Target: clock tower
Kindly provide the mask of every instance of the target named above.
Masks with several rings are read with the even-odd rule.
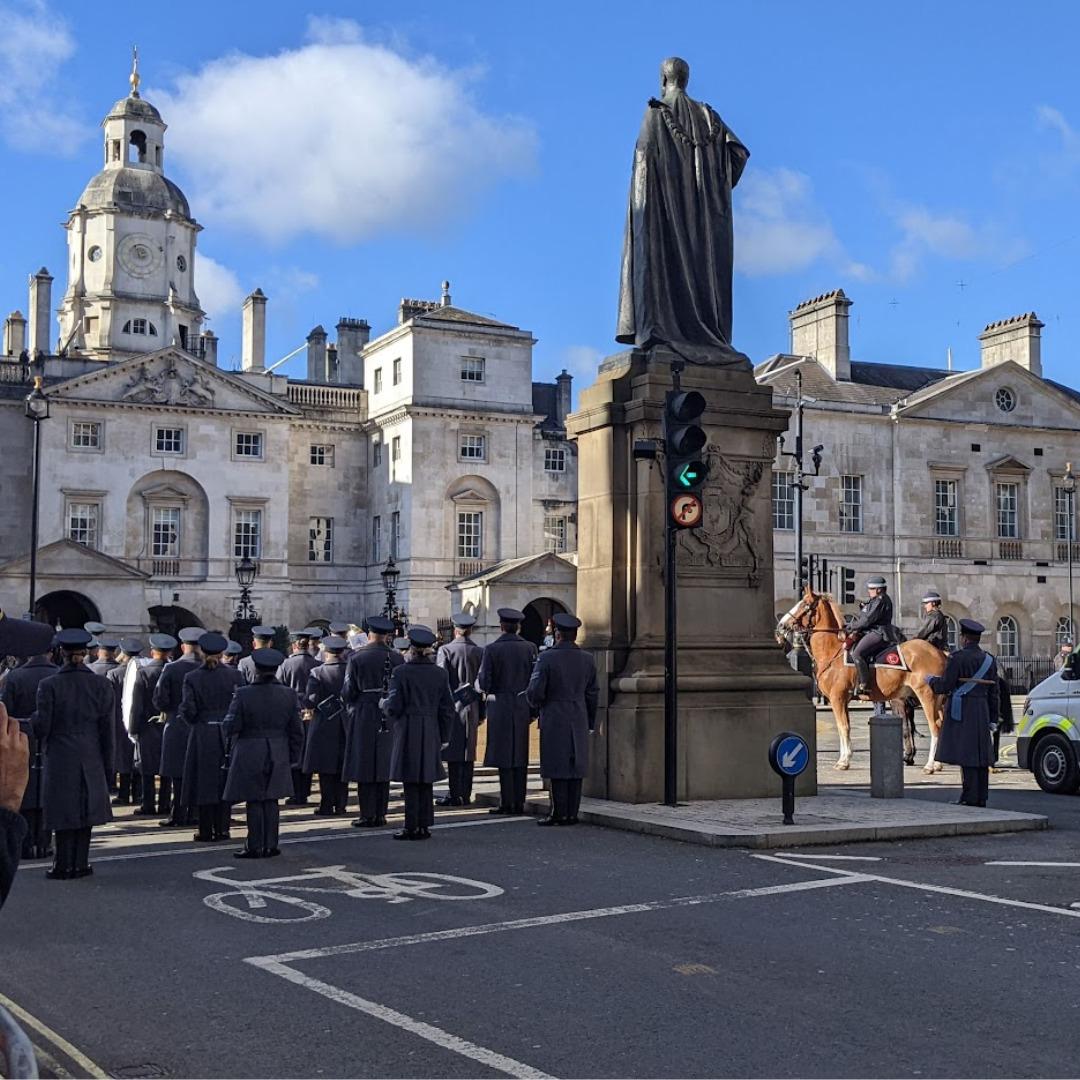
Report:
[[[165,124],[156,108],[140,97],[137,53],[133,60],[130,95],[115,104],[104,120],[103,169],[89,182],[67,222],[69,283],[59,313],[61,351],[114,361],[174,344],[193,352],[197,351],[204,314],[194,288],[194,257],[199,226],[192,217],[185,194],[163,174]]]

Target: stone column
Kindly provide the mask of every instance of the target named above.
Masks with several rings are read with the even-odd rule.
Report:
[[[705,525],[679,536],[679,799],[779,796],[779,785],[766,760],[770,741],[783,729],[800,733],[816,754],[815,715],[807,696],[807,678],[792,671],[774,640],[771,481],[776,436],[787,428],[787,413],[773,407],[771,389],[758,387],[749,368],[687,365],[682,377],[682,388],[700,390],[709,405],[702,419],[710,438],[706,451],[710,472],[704,491]],[[664,572],[665,487],[662,462],[634,461],[633,446],[637,439],[660,439],[664,396],[671,387],[670,352],[632,350],[612,356],[602,364],[597,381],[582,393],[579,410],[568,419],[569,434],[578,441],[579,469],[577,612],[584,622],[583,644],[594,652],[601,675],[600,721],[586,791],[592,796],[631,802],[659,801],[663,798]],[[801,795],[817,790],[813,768],[798,780]]]

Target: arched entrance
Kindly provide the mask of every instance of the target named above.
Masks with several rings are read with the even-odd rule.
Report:
[[[547,622],[553,615],[567,612],[566,606],[558,601],[548,598],[538,598],[527,605],[523,610],[525,617],[521,632],[524,638],[531,641],[539,647],[542,643]]]
[[[34,619],[62,629],[83,627],[86,622],[102,621],[98,607],[86,595],[70,590],[57,590],[37,599],[35,604]]]
[[[176,637],[180,629],[191,627],[204,627],[203,622],[189,610],[174,605],[166,606],[161,605],[148,608],[151,621],[151,626],[154,631],[164,633]]]

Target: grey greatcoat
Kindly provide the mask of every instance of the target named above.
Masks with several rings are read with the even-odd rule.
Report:
[[[160,713],[166,713],[166,723],[163,733],[159,775],[179,780],[183,775],[189,732],[187,721],[177,715],[182,696],[184,678],[200,666],[200,661],[185,654],[180,658],[165,665],[154,691],[153,698],[154,708]]]
[[[489,767],[504,768],[526,767],[528,763],[529,743],[529,728],[534,715],[524,695],[538,654],[536,646],[516,634],[505,633],[485,647],[477,680],[479,688],[486,696],[487,736],[484,764]]]
[[[220,664],[212,668],[201,666],[190,673],[184,680],[183,693],[178,715],[191,726],[184,768],[182,804],[190,806],[214,804],[222,801],[223,770],[226,748],[222,725],[237,687],[243,684],[243,678],[235,668]]]
[[[135,746],[126,729],[122,711],[122,705],[124,682],[127,670],[127,664],[138,661],[129,660],[126,664],[116,664],[104,674],[113,690],[114,698],[114,751],[111,771],[124,774],[129,774],[135,771]]]
[[[404,662],[399,652],[379,643],[372,643],[357,650],[348,662],[342,696],[349,709],[346,725],[345,755],[342,779],[364,783],[385,782],[391,780],[391,754],[393,741],[389,730],[379,731],[385,724],[379,708],[379,700],[385,693],[384,680]]]
[[[279,667],[277,671],[277,678],[280,683],[294,690],[302,709],[309,673],[320,664],[310,653],[305,651],[289,655]],[[305,750],[309,734],[309,723],[302,721]],[[300,768],[300,758],[297,763]]]
[[[474,685],[480,670],[484,649],[469,638],[457,638],[439,649],[436,655],[436,664],[447,671],[452,692],[460,687]],[[455,721],[452,727],[449,744],[443,754],[443,759],[448,762],[475,762],[476,756],[478,727],[482,719],[481,701],[477,700],[469,705],[461,706],[455,702]]]
[[[944,675],[930,677],[927,683],[936,694],[946,695],[943,722],[937,749],[937,760],[947,764],[971,767],[990,767],[994,760],[991,727],[998,717],[998,674],[995,660],[980,678],[990,680],[990,685],[962,683],[962,679],[974,677],[987,655],[978,645],[972,644],[953,652],[948,659]],[[960,719],[952,719],[953,693],[965,686],[971,686],[960,699]]]
[[[591,655],[571,642],[560,642],[540,655],[534,668],[527,692],[528,703],[539,712],[541,774],[544,778],[564,780],[585,778],[588,770],[589,752],[589,734],[595,726],[598,696],[598,688],[595,663]]]
[[[160,714],[154,703],[154,692],[166,665],[163,660],[152,660],[139,667],[134,684],[131,709],[128,719],[129,728],[128,734],[135,738],[136,746],[136,767],[140,774],[151,777],[157,774],[161,764],[164,725],[158,718]]]
[[[437,666],[429,655],[396,667],[391,677],[389,693],[385,699],[384,710],[393,727],[393,745],[391,761],[391,778],[406,783],[433,783],[445,776],[440,756],[441,745],[449,740],[451,728],[455,721],[454,705],[446,672]]]
[[[239,802],[275,800],[293,795],[292,765],[299,760],[303,742],[303,731],[295,692],[274,680],[239,686],[234,695],[223,725],[224,734],[231,744],[230,762],[224,792],[224,802]]]
[[[241,658],[237,663],[236,667],[248,685],[255,682],[255,677],[258,669],[250,655]]]
[[[20,721],[20,730],[28,736],[30,757],[30,775],[20,808],[25,811],[41,809],[43,805],[44,793],[39,755],[39,741],[34,731],[32,719],[36,708],[37,688],[42,680],[57,673],[58,667],[49,661],[32,658],[17,668],[10,671],[5,679],[0,697],[10,716]]]
[[[83,664],[65,664],[56,674],[42,680],[38,687],[34,728],[43,748],[44,760],[45,815],[47,828],[57,830],[77,830],[111,821],[112,815],[105,774],[111,766],[113,751],[113,693],[106,681]]]
[[[304,707],[313,710],[314,714],[309,724],[301,769],[305,773],[341,774],[345,750],[345,712],[342,694],[347,665],[343,659],[330,657],[309,673],[303,703]]]

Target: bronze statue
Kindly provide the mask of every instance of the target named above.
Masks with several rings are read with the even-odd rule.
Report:
[[[688,97],[689,65],[680,58],[668,58],[661,66],[661,100],[650,99],[635,150],[623,254],[616,341],[643,349],[667,345],[690,362],[749,366],[749,360],[731,346],[733,235],[731,194],[745,167],[749,152],[710,106]]]

